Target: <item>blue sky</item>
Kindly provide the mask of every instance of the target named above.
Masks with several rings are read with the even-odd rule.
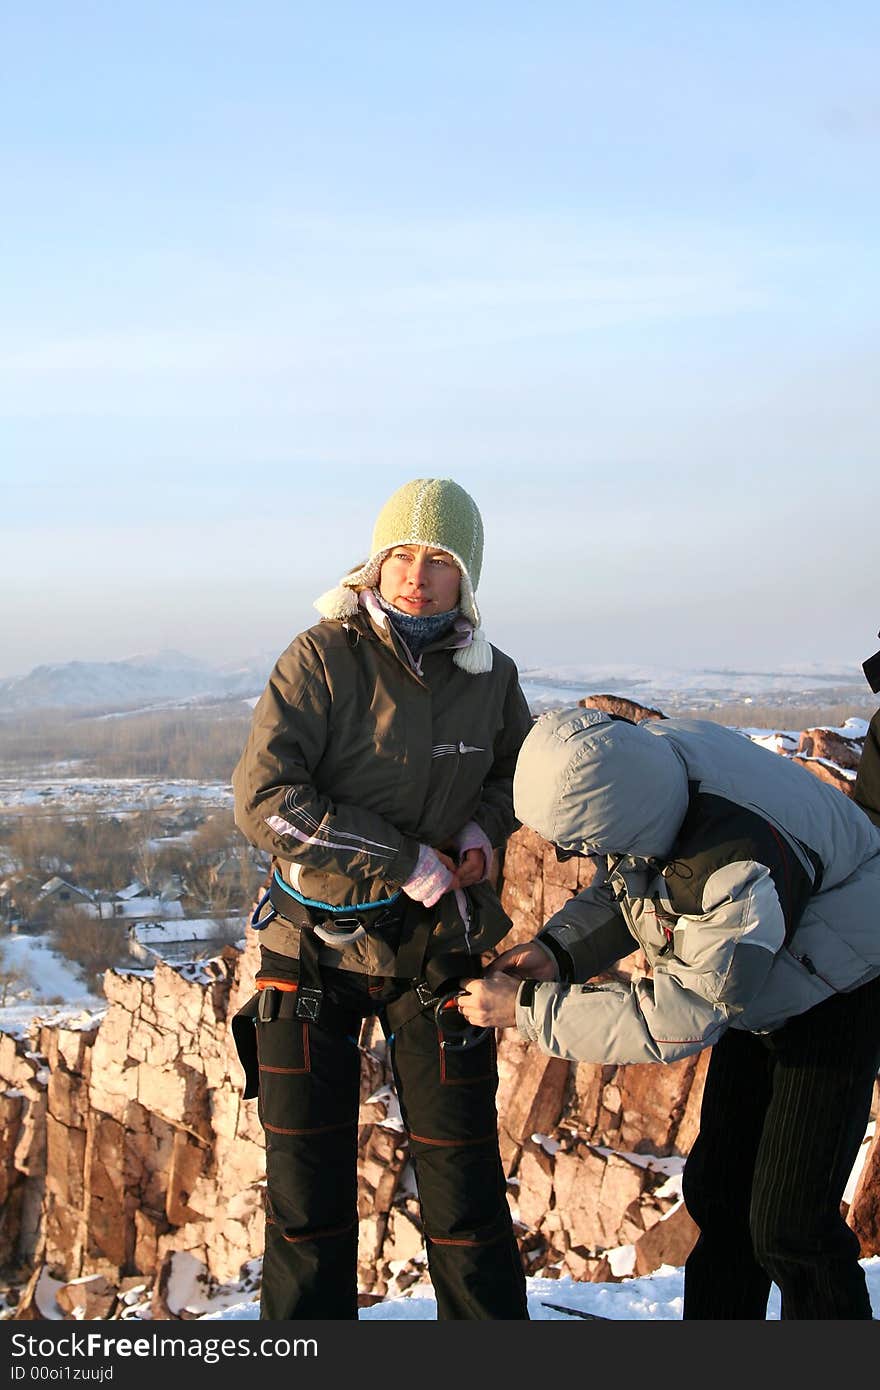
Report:
[[[484,514],[487,550],[479,595],[487,633],[524,665],[554,661],[775,664],[830,660],[855,667],[876,647],[880,392],[877,385],[880,11],[869,3],[488,4],[76,3],[5,7],[0,27],[0,676],[46,661],[117,658],[166,646],[229,661],[282,646],[316,617],[310,601],[366,552],[375,512],[394,487],[414,476],[453,476],[472,492]]]

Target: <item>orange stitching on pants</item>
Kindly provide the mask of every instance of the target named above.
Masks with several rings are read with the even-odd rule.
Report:
[[[274,1134],[287,1135],[311,1135],[329,1132],[352,1127],[357,1124],[357,1120],[353,1120],[311,1129],[284,1128],[263,1122],[263,1128]]]
[[[483,1241],[477,1240],[456,1239],[448,1238],[439,1238],[428,1236],[425,1238],[433,1244],[447,1246],[480,1247],[486,1246],[495,1243],[504,1237],[501,1236],[495,1236]]]
[[[339,1227],[323,1230],[318,1230],[297,1236],[290,1236],[283,1231],[275,1218],[267,1215],[267,1223],[275,1226],[287,1244],[296,1244],[308,1241],[334,1237],[347,1232],[353,1228],[356,1222],[349,1222]]]
[[[408,1137],[413,1141],[430,1145],[444,1147],[471,1146],[497,1142],[497,1134],[494,1130],[491,1134],[474,1139],[442,1139],[425,1137],[409,1132]]]

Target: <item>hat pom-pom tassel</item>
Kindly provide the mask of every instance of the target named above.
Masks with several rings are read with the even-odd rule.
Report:
[[[475,632],[472,641],[466,646],[455,651],[453,658],[454,663],[469,674],[481,674],[491,672],[493,665],[493,654],[491,644],[480,634]]]

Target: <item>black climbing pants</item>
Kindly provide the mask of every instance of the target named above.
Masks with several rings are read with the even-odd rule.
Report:
[[[326,1005],[317,1024],[290,1015],[255,1022],[259,1073],[259,1114],[266,1138],[267,1212],[261,1306],[263,1320],[357,1318],[357,1123],[361,1069],[357,1042],[362,1018],[377,1012],[388,1035],[385,1009],[410,989],[410,983],[327,969],[322,972]],[[429,1267],[440,1319],[528,1319],[524,1271],[513,1231],[497,1137],[495,1040],[492,1032],[473,1050],[454,1052],[442,1048],[432,1009],[413,1016],[389,1039],[396,1087],[415,1172]]]
[[[713,1048],[702,1103],[699,1134],[684,1169],[683,1200],[701,1232],[685,1266],[684,1319],[765,1319],[771,1282],[780,1289],[782,1319],[872,1319],[872,1313],[856,1235],[841,1214],[841,1200],[868,1124],[873,1086],[880,1067],[880,981],[880,977],[850,993],[835,995],[771,1033],[760,1035],[729,1029]]]

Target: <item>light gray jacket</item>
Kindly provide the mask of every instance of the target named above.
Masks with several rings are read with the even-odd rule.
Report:
[[[514,779],[516,817],[560,847],[607,856],[608,878],[575,897],[547,922],[538,938],[556,958],[564,984],[523,985],[517,1000],[517,1028],[552,1056],[617,1064],[678,1060],[714,1043],[727,1027],[768,1032],[837,992],[849,991],[880,973],[880,832],[853,801],[789,760],[757,745],[745,735],[707,721],[670,718],[636,725],[579,707],[545,715],[534,725],[520,752]],[[576,984],[601,973],[638,946],[643,947],[652,973],[630,984]]]

